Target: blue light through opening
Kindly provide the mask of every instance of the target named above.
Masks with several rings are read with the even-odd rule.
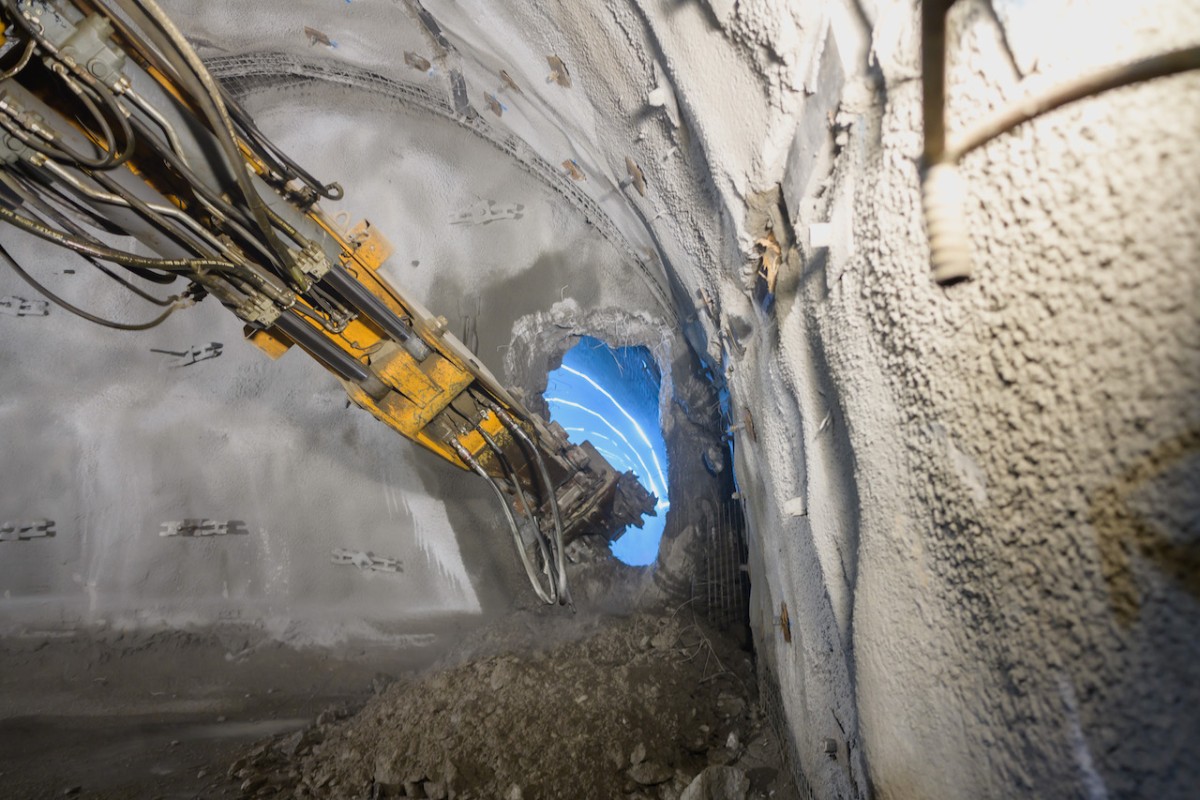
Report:
[[[545,397],[551,418],[565,429],[570,440],[578,445],[587,439],[619,472],[632,471],[649,491],[657,497],[656,516],[646,518],[642,529],[631,527],[610,546],[614,556],[626,564],[641,566],[653,563],[657,557],[668,507],[667,458],[659,420],[659,391],[661,378],[654,360],[645,347],[611,348],[600,340],[585,336],[563,356],[562,366],[549,374]]]

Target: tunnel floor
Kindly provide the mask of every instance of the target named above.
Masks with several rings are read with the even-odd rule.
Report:
[[[4,797],[33,799],[71,796],[102,799],[232,797],[239,793],[228,777],[228,765],[251,743],[266,736],[301,729],[323,712],[361,704],[387,681],[427,666],[445,650],[437,644],[424,648],[365,646],[336,651],[319,648],[298,649],[264,638],[260,631],[233,628],[223,631],[140,633],[31,632],[26,636],[0,639],[0,786]]]
[[[336,660],[328,650],[179,631],[155,635],[0,639],[0,780],[9,798],[247,798],[270,797],[375,798],[649,798],[679,800],[691,784],[712,783],[711,797],[798,799],[774,729],[759,706],[752,658],[732,636],[712,629],[687,607],[620,618],[590,614],[563,619],[532,610],[446,638],[442,645],[422,649],[342,648]]]
[[[737,800],[798,798],[774,731],[757,702],[752,658],[731,637],[710,629],[684,605],[672,611],[556,622],[557,634],[526,619],[516,625],[538,633],[538,646],[505,649],[414,680],[394,683],[350,718],[329,720],[261,743],[234,764],[233,775],[255,797],[274,794],[321,797],[500,798],[507,800],[577,800],[621,798]]]

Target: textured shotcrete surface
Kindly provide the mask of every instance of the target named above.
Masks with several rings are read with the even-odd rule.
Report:
[[[198,4],[166,4],[283,145],[348,188],[351,217],[367,215],[400,245],[388,271],[459,329],[477,328],[482,359],[535,403],[546,373],[579,334],[650,347],[664,375],[662,399],[673,486],[664,561],[673,577],[591,575],[586,596],[602,604],[605,579],[640,599],[675,585],[712,506],[679,502],[674,486],[699,475],[698,458],[717,442],[711,382],[727,391],[738,486],[749,525],[751,620],[766,697],[779,706],[799,783],[815,797],[1186,797],[1200,781],[1200,642],[1195,621],[1200,600],[1200,313],[1200,75],[1189,74],[1113,92],[1049,114],[964,159],[975,280],[943,290],[929,280],[917,162],[922,150],[918,4],[909,0],[506,1],[405,2]],[[505,549],[477,531],[494,529],[486,496],[341,408],[335,391],[297,364],[234,355],[235,325],[202,308],[164,328],[174,341],[229,341],[203,378],[163,378],[144,348],[73,324],[2,317],[3,452],[38,453],[3,462],[3,513],[83,521],[44,548],[54,559],[27,557],[36,541],[0,565],[12,612],[44,620],[43,596],[69,594],[99,617],[117,596],[172,619],[163,570],[168,543],[127,538],[177,507],[205,516],[219,503],[261,526],[310,531],[288,541],[266,534],[188,554],[177,571],[216,612],[237,615],[249,599],[295,596],[280,620],[303,618],[309,639],[337,639],[371,608],[377,633],[425,614],[505,606],[518,584]],[[952,135],[1013,99],[1102,66],[1196,43],[1200,6],[1180,0],[1132,4],[961,0],[951,15],[948,119]],[[340,498],[323,528],[357,532],[364,550],[405,507],[407,589],[340,578],[310,582],[330,540],[261,498],[319,493]],[[257,482],[252,498],[224,493],[244,473],[213,467],[212,451],[225,449]],[[774,292],[765,302],[756,272],[773,239],[782,249]],[[645,196],[625,182],[627,157],[645,174]],[[319,587],[325,611],[304,605],[300,585]],[[569,88],[550,77],[549,55],[568,66]],[[309,44],[304,25],[326,32],[337,47]],[[405,50],[432,62],[428,73],[404,65]],[[486,225],[448,224],[462,212],[490,218]],[[150,460],[158,476],[110,466]],[[148,516],[134,500],[158,497]]]
[[[871,777],[882,795],[1010,794],[1185,796],[1195,780],[1196,721],[1184,711],[1197,702],[1196,578],[1197,440],[1200,333],[1196,257],[1200,250],[1200,206],[1190,189],[1200,177],[1200,107],[1181,101],[1200,87],[1195,75],[1120,92],[1052,115],[966,160],[978,281],[943,293],[912,268],[923,256],[913,160],[919,153],[917,85],[897,86],[877,117],[880,144],[858,181],[856,229],[860,250],[847,267],[862,277],[857,299],[816,315],[832,352],[846,318],[861,314],[869,320],[877,361],[898,412],[898,427],[887,434],[904,442],[905,512],[864,531],[858,581],[869,594],[856,603],[855,656],[860,661],[857,703],[864,730],[888,728],[925,710],[957,708],[899,736],[867,740]],[[982,16],[964,16],[950,83],[977,88],[978,98],[951,89],[951,120],[975,119],[1011,89],[1011,75],[987,70],[993,88],[971,83],[981,64],[997,65],[997,38]],[[1162,3],[1155,36],[1145,35],[1145,54],[1180,43],[1173,33],[1197,17]],[[871,418],[859,395],[843,388],[852,425]],[[854,437],[859,464],[874,462],[873,429]],[[887,480],[860,467],[859,488]],[[902,628],[919,647],[899,647],[894,633]],[[932,757],[944,768],[914,769]]]

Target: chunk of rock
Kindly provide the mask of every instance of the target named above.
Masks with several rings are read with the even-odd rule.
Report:
[[[630,761],[631,765],[636,765],[646,760],[647,751],[644,743],[639,743],[634,749],[631,755]]]
[[[404,777],[394,760],[383,755],[377,756],[374,777],[375,783],[390,791],[397,791],[403,787]]]
[[[735,694],[723,692],[718,696],[717,707],[718,713],[724,718],[739,716],[745,711],[746,703],[743,698]]]
[[[726,765],[735,760],[736,754],[723,747],[708,750],[706,758],[709,765],[716,766],[721,766]]]
[[[511,682],[516,676],[517,671],[513,664],[509,661],[500,661],[494,668],[490,677],[490,685],[493,691],[498,691]]]
[[[280,740],[276,745],[280,752],[286,756],[290,757],[294,757],[299,754],[304,741],[304,731],[297,731]]]
[[[245,779],[240,786],[240,791],[244,794],[248,794],[253,793],[267,784],[267,779],[262,776],[252,776]]]
[[[677,638],[677,633],[672,629],[668,628],[659,632],[652,638],[651,643],[653,648],[662,650],[667,649],[673,646]]]
[[[649,786],[663,783],[670,779],[674,774],[673,770],[659,763],[644,761],[635,765],[630,769],[628,774],[635,782],[644,786]]]
[[[681,795],[680,800],[745,800],[750,787],[750,781],[742,770],[726,766],[710,766],[697,775]]]

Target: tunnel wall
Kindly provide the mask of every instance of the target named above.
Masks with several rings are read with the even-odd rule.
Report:
[[[728,0],[685,2],[406,2],[198,4],[169,2],[207,60],[280,51],[302,61],[340,63],[423,87],[500,157],[521,151],[512,175],[537,177],[555,211],[539,231],[563,231],[565,288],[528,269],[519,277],[540,310],[519,309],[527,323],[595,334],[585,313],[569,306],[578,281],[595,287],[579,299],[653,319],[685,336],[703,362],[672,370],[695,377],[705,372],[728,389],[738,484],[749,524],[752,625],[768,694],[788,732],[795,770],[814,797],[1186,796],[1197,780],[1200,641],[1196,634],[1200,324],[1195,313],[1200,245],[1198,74],[1122,90],[1060,110],[990,144],[964,161],[975,280],[943,290],[930,281],[916,166],[922,149],[917,5],[911,2]],[[952,133],[1016,97],[1108,64],[1194,43],[1200,9],[1183,0],[1131,4],[960,0],[951,17],[949,114]],[[13,410],[13,397],[47,372],[5,335],[6,452],[66,439],[54,458],[73,470],[77,445],[47,411]],[[157,379],[132,395],[96,380],[75,391],[104,401],[79,427],[157,394]],[[320,92],[276,106],[278,131],[305,147],[293,108],[319,113],[352,96]],[[416,476],[404,483],[415,502],[470,488]],[[361,150],[387,147],[371,127],[396,124],[377,118],[356,128]],[[756,273],[778,245],[778,277],[768,298]],[[464,571],[476,588],[504,586],[479,559]],[[487,514],[478,495],[476,516],[440,523],[443,543]],[[285,444],[271,439],[244,455],[281,465]],[[53,581],[73,582],[72,552],[54,553]],[[338,163],[362,180],[379,162],[356,166],[345,147]],[[645,176],[644,196],[625,181],[628,157]],[[94,486],[109,459],[60,491]],[[175,487],[197,492],[206,459]],[[413,204],[387,207],[395,219],[421,219]],[[175,452],[200,451],[206,439],[188,433]],[[325,32],[336,47],[309,43],[304,25]],[[406,50],[430,61],[428,72],[402,64]],[[302,407],[311,389],[297,377],[289,389]],[[83,500],[64,506],[63,519],[91,513]],[[96,500],[120,507],[130,495],[115,489]],[[273,489],[306,490],[284,471]],[[452,164],[427,180],[463,180]],[[400,196],[377,192],[363,214]],[[498,324],[518,347],[532,336]],[[304,432],[334,411],[301,417]],[[577,258],[579,241],[605,256]],[[536,373],[506,377],[536,388]],[[245,557],[259,570],[275,557]],[[145,430],[145,414],[124,430]],[[568,177],[567,160],[587,178]]]
[[[1196,702],[1195,581],[1197,322],[1195,313],[1198,204],[1196,74],[1127,89],[1059,111],[989,145],[965,161],[976,279],[946,290],[932,284],[919,204],[920,84],[917,7],[910,3],[573,3],[427,4],[446,29],[461,36],[465,74],[517,63],[523,88],[546,98],[555,133],[564,132],[584,172],[617,183],[628,155],[647,178],[646,196],[625,192],[639,235],[651,238],[686,336],[731,394],[738,480],[750,524],[754,630],[768,685],[774,682],[801,778],[816,797],[878,797],[1184,795],[1194,782],[1196,729],[1184,710]],[[952,133],[1016,97],[1105,65],[1192,43],[1197,10],[1181,1],[1086,7],[1068,3],[962,2],[952,16],[949,116]],[[782,250],[775,294],[763,302],[757,276],[769,229]],[[536,126],[520,134],[553,163],[563,145]],[[573,86],[564,92],[538,62],[552,53],[568,66]],[[515,37],[485,36],[488,24]],[[628,232],[629,213],[610,214]]]
[[[243,340],[242,325],[212,299],[178,312],[153,331],[134,333],[101,329],[43,302],[15,274],[0,269],[0,298],[13,299],[0,319],[0,522],[27,529],[28,539],[0,541],[0,633],[24,635],[114,627],[249,625],[296,645],[334,645],[361,638],[422,647],[490,614],[534,604],[494,499],[479,480],[422,451],[349,404],[339,383],[298,351],[274,361]],[[627,283],[629,246],[602,235],[561,191],[528,163],[533,151],[507,152],[457,114],[440,91],[446,76],[413,72],[401,61],[392,74],[418,83],[390,82],[364,68],[318,77],[279,67],[291,37],[270,48],[276,13],[261,7],[246,20],[233,15],[189,20],[189,34],[215,67],[237,55],[238,37],[261,21],[267,52],[222,75],[265,132],[302,164],[347,188],[346,200],[325,209],[349,225],[367,217],[396,248],[383,274],[449,321],[449,327],[509,384],[535,380],[543,364],[506,359],[518,320],[557,303],[594,312],[608,308],[641,315],[643,334],[670,363],[673,327],[654,315],[660,305],[643,285]],[[80,262],[5,226],[3,243],[30,270],[75,302],[103,317],[140,322],[158,313]],[[299,30],[291,66],[323,61]],[[375,569],[362,559],[370,554],[395,569]],[[410,47],[420,47],[422,34],[409,23]],[[339,550],[360,561],[334,564]]]
[[[770,313],[756,307],[736,281],[721,294],[729,317],[748,329],[745,356],[728,356],[732,397],[754,420],[739,435],[738,469],[753,522],[757,638],[788,713],[803,773],[816,797],[1187,796],[1196,780],[1196,685],[1197,388],[1200,377],[1200,324],[1196,312],[1200,204],[1190,189],[1200,176],[1195,74],[1082,102],[998,140],[967,159],[968,215],[977,273],[972,283],[940,290],[928,276],[916,165],[922,149],[917,23],[908,5],[862,5],[871,35],[866,85],[849,78],[808,177],[802,161],[791,157],[780,181],[798,244]],[[949,116],[953,133],[1015,97],[1105,65],[1195,43],[1196,9],[1179,3],[1080,6],[961,3],[952,16]],[[836,741],[835,758],[823,753],[824,739]]]

